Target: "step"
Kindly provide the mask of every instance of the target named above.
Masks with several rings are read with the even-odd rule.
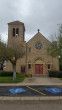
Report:
[[[34,77],[48,77],[48,74],[33,74],[35,75],[31,75]]]

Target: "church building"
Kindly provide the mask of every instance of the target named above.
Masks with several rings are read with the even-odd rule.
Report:
[[[25,47],[26,53],[24,57],[20,59],[18,59],[16,67],[16,71],[19,73],[23,73],[24,75],[24,73],[31,74],[43,74],[43,75],[48,73],[49,70],[59,70],[59,60],[56,58],[49,55],[48,56],[47,49],[51,42],[48,40],[41,34],[39,28],[38,31],[27,43],[25,40],[25,27],[24,23],[23,23],[19,21],[16,21],[8,23],[8,46],[10,46],[12,41],[13,43],[16,39],[17,42],[22,42]],[[12,71],[12,65],[8,60],[6,68],[7,71]]]

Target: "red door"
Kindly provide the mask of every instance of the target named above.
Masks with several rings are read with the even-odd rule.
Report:
[[[35,64],[35,74],[43,74],[43,64]]]

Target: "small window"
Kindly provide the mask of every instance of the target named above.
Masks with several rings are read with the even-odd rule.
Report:
[[[29,54],[31,52],[31,48],[29,48]]]
[[[25,66],[21,66],[21,72],[24,73],[25,73]]]
[[[31,69],[31,64],[28,64],[28,69]]]
[[[50,69],[50,64],[48,64],[48,69]]]

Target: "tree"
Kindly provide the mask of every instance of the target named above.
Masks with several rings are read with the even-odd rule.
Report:
[[[12,45],[12,49],[11,47],[7,47],[7,52],[9,56],[7,56],[9,61],[12,63],[13,69],[13,80],[17,79],[16,78],[16,64],[18,59],[23,57],[25,55],[25,51],[24,47],[21,43],[17,43],[17,41],[15,44],[15,41]]]
[[[51,44],[49,45],[48,52],[49,54],[56,57],[56,56],[59,57],[59,55],[62,59],[62,23],[59,28],[59,32],[57,36],[55,35],[56,36],[52,36],[51,40]]]
[[[3,56],[3,48],[5,48],[6,44],[4,44],[1,40],[0,38],[0,70],[3,70],[3,65],[5,60],[5,56]]]
[[[62,63],[62,23],[59,27],[58,33],[57,37],[56,35],[52,37],[52,40],[50,45],[49,46],[48,50],[48,54],[54,57],[60,58],[59,59],[59,63],[61,63],[62,65],[61,61]]]
[[[58,42],[59,46],[59,57],[60,55],[59,64],[60,69],[62,72],[62,23],[59,28],[59,34],[58,38],[59,44]]]
[[[25,50],[24,46],[20,43],[19,42],[17,43],[18,42],[13,42],[11,46],[7,46],[2,42],[1,41],[0,50],[0,59],[3,60],[8,60],[12,63],[13,69],[13,80],[16,80],[16,64],[18,59],[23,57],[25,54]]]

